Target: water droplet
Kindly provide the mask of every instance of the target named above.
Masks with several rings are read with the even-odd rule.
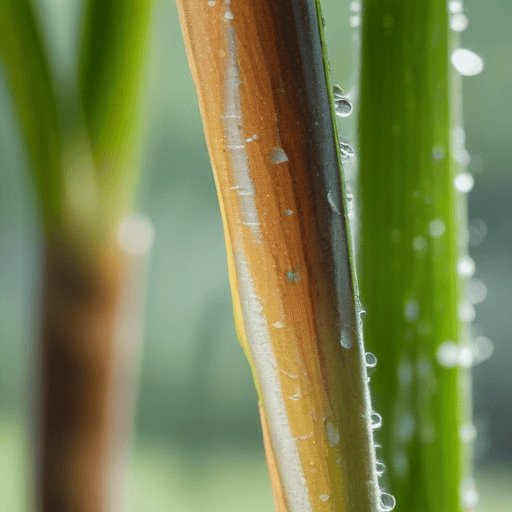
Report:
[[[441,236],[445,233],[445,229],[446,229],[444,221],[440,219],[435,219],[430,222],[429,227],[429,232],[432,238],[437,238]]]
[[[460,431],[460,436],[462,441],[466,443],[470,443],[474,442],[477,436],[477,430],[474,424],[470,423],[466,423],[461,426]]]
[[[361,3],[358,1],[354,1],[350,2],[350,10],[353,12],[360,12],[361,8]]]
[[[351,15],[349,18],[349,24],[351,28],[355,28],[359,26],[360,24],[360,16],[358,15]]]
[[[396,501],[393,495],[390,494],[385,492],[381,492],[380,494],[380,498],[379,509],[381,512],[388,512],[392,511],[395,507],[396,505]]]
[[[340,336],[340,343],[342,347],[346,349],[350,349],[352,347],[353,343],[352,338],[349,334],[345,329],[342,329]]]
[[[481,280],[471,279],[468,285],[467,296],[470,303],[474,305],[479,304],[484,301],[487,295],[487,289],[486,285]]]
[[[473,322],[476,316],[476,312],[474,306],[469,302],[461,302],[459,305],[458,309],[458,313],[459,317],[462,321],[469,322]]]
[[[339,208],[337,203],[333,197],[332,191],[328,191],[327,196],[327,198],[329,205],[331,209],[334,213],[340,214]]]
[[[291,216],[293,213],[293,211],[288,209],[286,210],[284,210],[284,214],[288,216]]]
[[[475,271],[475,262],[471,257],[466,255],[460,258],[457,264],[457,271],[460,276],[465,277],[472,277]]]
[[[378,413],[374,411],[374,412],[371,413],[371,426],[373,430],[375,430],[379,429],[382,425],[382,416]]]
[[[210,7],[214,7],[216,3],[215,0],[209,0],[208,3],[208,4]]]
[[[416,426],[415,425],[415,420],[413,416],[409,414],[405,414],[400,417],[397,428],[397,434],[400,439],[404,442],[409,441],[412,437],[415,431]]]
[[[405,304],[404,311],[404,316],[407,321],[412,322],[413,322],[418,319],[420,311],[419,305],[417,301],[415,300],[410,300]]]
[[[290,396],[289,395],[289,399],[294,400],[296,401],[301,399],[302,397],[302,393],[301,395],[300,389],[297,388],[297,390],[295,394]]]
[[[434,441],[436,436],[434,425],[429,423],[424,426],[421,430],[421,438],[423,443],[425,444],[429,444]]]
[[[463,347],[459,348],[458,359],[459,366],[460,366],[464,368],[470,368],[473,364],[473,352],[472,347],[468,345]]]
[[[448,8],[449,12],[453,14],[456,13],[461,13],[463,9],[463,5],[462,0],[450,0],[448,4]]]
[[[408,386],[412,382],[413,378],[413,372],[412,365],[407,362],[403,363],[400,363],[397,370],[399,383],[403,386]]]
[[[246,143],[247,141],[248,143],[258,139],[258,135],[256,134],[255,134],[250,137],[246,139]]]
[[[374,354],[370,352],[366,352],[365,355],[365,361],[366,367],[371,368],[372,368],[376,367],[377,363],[377,359],[375,355]]]
[[[427,247],[427,241],[425,237],[421,236],[416,236],[413,240],[413,247],[415,251],[420,252],[424,251]]]
[[[435,161],[439,161],[443,160],[445,156],[445,152],[443,148],[438,146],[437,146],[432,149],[432,157]]]
[[[333,86],[333,94],[336,100],[337,99],[343,99],[344,97],[344,92],[342,88],[339,85],[335,84]]]
[[[478,246],[485,238],[487,236],[488,230],[487,226],[484,220],[480,219],[476,219],[470,222],[469,229],[469,245],[472,247]]]
[[[467,193],[471,191],[474,185],[474,179],[472,174],[468,172],[463,172],[456,175],[454,179],[454,184],[456,189],[463,193]]]
[[[274,147],[270,152],[268,157],[270,161],[274,164],[279,164],[288,161],[288,157],[284,150],[282,148],[278,147]]]
[[[470,164],[471,160],[471,157],[468,151],[463,147],[459,147],[454,150],[453,155],[454,158],[456,162],[458,162],[461,166],[466,167]]]
[[[332,422],[328,421],[325,426],[327,440],[331,446],[336,446],[340,441],[340,435],[338,429],[334,426]]]
[[[476,491],[474,479],[470,477],[466,477],[461,484],[461,498],[462,504],[466,507],[473,508],[478,504],[479,498],[479,493]]]
[[[351,115],[353,110],[353,106],[351,102],[348,98],[344,97],[335,98],[335,112],[338,117],[347,117]]]
[[[458,362],[458,348],[454,341],[445,341],[438,346],[436,353],[436,358],[438,363],[443,367],[448,368],[452,368],[456,366]]]
[[[407,474],[409,470],[409,460],[405,452],[399,450],[393,457],[393,466],[399,478],[404,478]]]
[[[473,366],[480,363],[485,361],[491,357],[494,351],[494,345],[490,339],[482,336],[476,337],[471,345],[471,347],[473,354]]]
[[[452,15],[450,19],[450,26],[453,31],[458,32],[462,32],[467,28],[468,24],[468,17],[461,13],[457,13],[457,14]]]
[[[343,141],[339,142],[340,151],[342,159],[349,159],[353,157],[355,153],[353,147],[349,144]]]
[[[424,357],[422,357],[417,361],[416,365],[416,369],[418,374],[422,377],[426,377],[430,375],[432,371],[432,366],[429,360]]]
[[[382,476],[385,472],[386,468],[385,464],[377,460],[375,468],[376,469],[377,477],[378,477]]]
[[[289,282],[297,283],[300,281],[300,277],[297,272],[292,271],[288,271],[286,274],[286,277]]]
[[[234,16],[232,12],[233,11],[227,10],[224,15],[224,17],[226,20],[230,20],[234,19]]]
[[[320,493],[319,498],[322,502],[325,502],[329,500],[329,495],[327,494],[321,494]]]
[[[278,322],[272,323],[273,327],[278,328],[282,328],[284,327],[282,322],[280,321],[276,321]]]
[[[480,56],[468,49],[463,48],[459,48],[454,50],[451,56],[451,62],[458,72],[463,76],[475,76],[482,72],[484,65],[484,61]]]

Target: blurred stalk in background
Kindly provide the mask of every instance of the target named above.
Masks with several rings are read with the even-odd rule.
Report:
[[[31,4],[28,0],[4,0],[0,5],[0,55],[5,65],[36,180],[42,207],[45,258],[43,300],[42,365],[39,386],[43,392],[37,405],[41,413],[38,423],[40,445],[36,449],[35,461],[38,483],[37,508],[46,511],[101,511],[120,507],[123,467],[131,425],[142,307],[144,256],[151,244],[152,234],[150,224],[139,218],[130,216],[137,177],[142,122],[141,117],[152,0],[136,0],[124,2],[96,0],[87,1],[80,60],[78,93],[69,104],[60,104]]]
[[[473,510],[478,496],[472,480],[471,389],[469,371],[475,350],[468,340],[472,306],[465,301],[464,285],[471,262],[467,255],[466,209],[460,184],[459,166],[454,156],[459,148],[453,145],[453,135],[460,131],[461,109],[458,81],[453,81],[450,60],[452,47],[447,0],[429,0],[422,2],[387,0],[367,0],[363,3],[361,95],[359,124],[360,164],[358,189],[360,202],[359,261],[361,301],[369,313],[364,325],[366,345],[378,357],[379,369],[372,377],[371,389],[376,407],[386,412],[379,438],[383,442],[379,456],[388,468],[384,477],[397,497],[397,512],[457,512]]]

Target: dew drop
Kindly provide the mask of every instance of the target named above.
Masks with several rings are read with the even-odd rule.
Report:
[[[226,20],[230,20],[234,19],[234,16],[232,12],[233,11],[227,10],[224,15],[224,17]]]
[[[459,48],[454,50],[451,56],[451,62],[458,72],[463,76],[475,76],[482,72],[484,66],[484,62],[482,58],[471,50],[463,48]]]
[[[466,346],[459,348],[458,359],[459,366],[463,367],[464,368],[470,368],[473,364],[473,352],[472,347],[468,345]]]
[[[469,256],[467,255],[460,258],[457,264],[457,271],[460,276],[465,277],[472,277],[475,271],[475,261]]]
[[[344,92],[342,88],[339,85],[335,84],[333,86],[333,94],[336,100],[337,99],[343,99],[344,97]]]
[[[474,442],[477,436],[477,430],[474,424],[470,423],[466,423],[461,426],[460,431],[460,437],[462,441],[466,443],[470,443]]]
[[[455,161],[459,163],[461,166],[466,167],[470,164],[471,160],[471,157],[468,151],[463,147],[460,147],[455,149],[453,154]]]
[[[436,357],[437,361],[442,367],[447,368],[452,368],[456,366],[458,362],[458,348],[456,344],[452,341],[445,341],[438,346],[436,353]]]
[[[375,355],[374,354],[370,352],[366,352],[365,355],[365,361],[366,367],[371,368],[372,368],[376,367],[377,363],[377,359]]]
[[[448,4],[448,8],[449,12],[453,14],[457,13],[461,13],[463,9],[463,4],[461,0],[450,0]]]
[[[319,498],[322,502],[324,502],[328,501],[330,496],[327,494],[321,494],[320,493]]]
[[[432,238],[437,238],[441,236],[445,233],[445,229],[446,229],[444,221],[440,219],[435,219],[430,222],[429,227],[429,232]]]
[[[360,24],[360,16],[356,14],[355,15],[351,15],[349,18],[349,24],[351,28],[355,28],[359,26]]]
[[[453,15],[452,15],[450,19],[450,26],[453,31],[458,32],[462,32],[467,28],[468,24],[468,18],[462,13],[458,13]]]
[[[484,220],[480,219],[475,219],[470,223],[469,228],[469,244],[471,247],[475,247],[479,245],[485,238],[487,236],[488,230],[487,226]]]
[[[346,349],[350,349],[352,347],[353,343],[352,338],[349,334],[344,328],[341,332],[340,337],[340,343],[342,347]]]
[[[413,247],[415,251],[420,252],[421,252],[425,250],[427,246],[427,241],[425,237],[421,236],[416,236],[413,240]]]
[[[287,277],[288,282],[298,283],[300,281],[300,277],[297,272],[292,271],[288,271],[286,274],[286,279]]]
[[[392,511],[395,507],[396,505],[396,501],[393,495],[390,494],[385,492],[381,492],[380,494],[380,498],[379,509],[381,512],[388,512]]]
[[[479,304],[484,301],[487,295],[487,288],[485,284],[480,280],[475,279],[471,279],[468,285],[467,296],[470,303],[474,305]]]
[[[278,147],[274,147],[270,152],[268,156],[269,160],[274,164],[279,164],[288,161],[288,157],[284,150],[282,148]]]
[[[454,184],[456,189],[463,193],[468,193],[473,189],[474,183],[474,178],[472,174],[468,172],[463,172],[456,175],[454,179]]]
[[[410,414],[406,414],[401,416],[398,423],[397,430],[398,437],[404,442],[409,441],[412,437],[415,431],[416,426],[415,425],[415,421],[414,417]]]
[[[340,441],[340,437],[339,430],[334,426],[332,422],[328,421],[325,426],[326,436],[328,441],[331,446],[336,446]]]
[[[413,378],[413,369],[411,364],[407,362],[403,362],[405,363],[400,363],[397,370],[399,383],[403,386],[407,386],[412,382]]]
[[[377,460],[375,468],[376,469],[377,477],[378,477],[382,476],[385,472],[386,468],[385,464]]]
[[[342,159],[349,159],[353,157],[355,153],[353,147],[349,144],[343,141],[339,142],[340,151]]]
[[[494,351],[494,345],[490,339],[482,336],[476,337],[471,345],[471,347],[473,354],[473,366],[480,363],[485,361],[491,357]]]
[[[358,1],[353,1],[351,2],[350,3],[350,10],[355,13],[358,12],[360,12],[361,8],[361,3]]]
[[[479,493],[476,491],[474,479],[470,477],[466,477],[462,482],[461,487],[461,498],[462,504],[466,507],[471,508],[475,507],[478,503],[479,499]]]
[[[288,209],[286,210],[284,210],[284,214],[288,216],[291,216],[293,213],[293,211]]]
[[[419,305],[417,301],[415,300],[410,300],[405,304],[404,311],[404,316],[407,321],[412,322],[413,322],[418,319],[420,311]]]
[[[279,329],[284,327],[281,321],[276,321],[278,322],[272,323],[273,327],[278,328],[279,328]]]
[[[445,152],[443,148],[438,146],[437,146],[432,149],[432,157],[435,161],[439,161],[443,160],[445,156]]]
[[[209,0],[208,3],[208,4],[210,7],[214,7],[216,3],[215,0]]]
[[[382,416],[378,413],[374,411],[374,412],[371,413],[371,426],[373,430],[375,430],[379,429],[382,425]]]
[[[476,312],[474,306],[469,302],[463,302],[459,304],[458,311],[459,318],[463,321],[468,322],[473,322],[476,316]]]
[[[337,116],[342,118],[347,117],[351,115],[353,110],[353,106],[351,102],[348,98],[344,97],[335,98],[335,112]]]

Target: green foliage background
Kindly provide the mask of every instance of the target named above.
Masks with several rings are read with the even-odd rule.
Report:
[[[156,235],[149,275],[144,357],[142,370],[132,491],[133,510],[238,510],[241,502],[246,510],[274,510],[262,447],[256,400],[249,368],[235,338],[220,215],[196,100],[174,6],[170,0],[158,0],[155,8],[153,43],[150,66],[149,110],[140,177],[139,209],[153,219]],[[462,45],[484,55],[487,69],[480,76],[463,79],[466,145],[473,157],[471,166],[476,186],[469,196],[469,219],[484,219],[489,232],[484,242],[470,249],[478,267],[475,277],[487,283],[488,299],[477,307],[476,325],[496,344],[494,358],[474,370],[475,422],[479,430],[477,467],[482,475],[479,489],[483,497],[481,510],[512,511],[510,488],[501,482],[510,477],[512,458],[512,398],[510,320],[512,297],[512,183],[509,172],[512,159],[511,97],[512,69],[507,65],[512,44],[512,4],[504,0],[465,0],[465,10],[471,24],[462,37]],[[26,147],[16,118],[4,68],[0,66],[0,475],[0,510],[23,510],[22,476],[27,470],[28,400],[41,282],[40,212],[30,173]],[[82,19],[80,1],[38,0],[37,10],[54,65],[52,71],[58,93],[65,99],[75,85],[78,26]],[[323,7],[333,79],[347,90],[355,83],[354,31],[349,26],[349,1],[323,0]],[[354,116],[339,128],[343,136],[354,137]]]

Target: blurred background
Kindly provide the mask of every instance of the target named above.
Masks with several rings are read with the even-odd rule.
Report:
[[[155,5],[147,116],[138,209],[154,222],[155,240],[149,264],[144,345],[129,496],[131,511],[273,511],[273,503],[262,445],[256,398],[250,371],[235,336],[220,214],[197,103],[181,37],[175,5],[171,0],[158,0]],[[510,176],[512,120],[510,49],[512,45],[512,4],[505,0],[465,0],[464,11],[470,21],[467,30],[461,34],[462,45],[484,56],[486,68],[481,75],[463,79],[466,141],[476,186],[469,194],[470,252],[476,263],[475,286],[486,299],[476,306],[475,330],[494,341],[494,357],[474,369],[474,408],[478,437],[475,445],[480,511],[512,512],[512,180]],[[26,511],[29,467],[29,398],[38,320],[38,303],[41,291],[41,263],[40,213],[27,155],[4,70],[0,64],[0,511]],[[76,70],[75,56],[82,9],[80,0],[37,0],[36,5],[59,93],[66,96]],[[333,79],[348,91],[355,85],[357,74],[357,13],[347,0],[322,0]],[[346,124],[341,134],[354,139],[354,124]]]

